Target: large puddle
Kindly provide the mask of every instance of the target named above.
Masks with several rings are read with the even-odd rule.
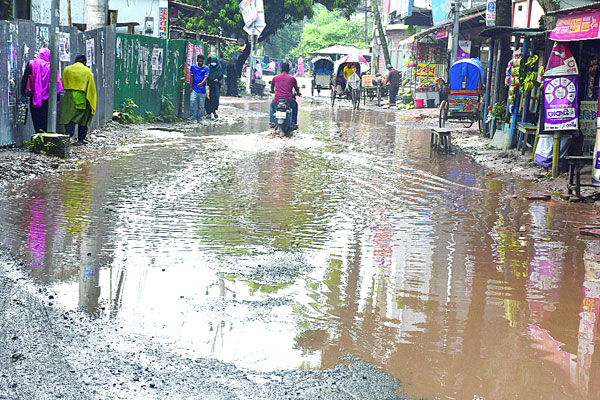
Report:
[[[150,336],[177,352],[198,357],[214,357],[253,370],[333,368],[346,353],[378,365],[401,380],[407,396],[450,399],[499,398],[592,399],[600,398],[600,351],[594,356],[600,300],[600,242],[581,236],[573,225],[600,221],[591,206],[522,200],[536,188],[510,177],[490,175],[462,155],[430,155],[428,131],[394,126],[395,113],[331,108],[304,100],[300,117],[301,133],[289,141],[269,137],[264,104],[249,105],[243,123],[184,135],[176,132],[160,132],[101,161],[61,176],[39,179],[12,189],[0,200],[0,229],[3,245],[21,257],[34,281],[47,282],[59,293],[58,300],[70,308],[81,307],[93,315],[124,327],[125,332]]]

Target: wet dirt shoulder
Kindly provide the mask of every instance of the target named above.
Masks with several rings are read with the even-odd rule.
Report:
[[[191,359],[172,352],[152,337],[124,335],[118,325],[94,319],[80,311],[66,311],[53,302],[57,295],[46,288],[35,285],[18,270],[18,261],[2,249],[0,258],[0,399],[30,399],[53,398],[76,399],[144,398],[265,399],[354,399],[359,398],[402,399],[398,392],[399,382],[375,367],[352,357],[345,357],[335,369],[323,371],[309,371],[303,370],[262,372],[241,370],[232,364],[208,358]]]
[[[206,119],[199,124],[194,121],[183,121],[172,123],[146,123],[135,125],[124,125],[111,121],[101,128],[91,132],[85,140],[89,143],[84,146],[71,146],[69,157],[63,158],[33,153],[25,147],[19,147],[11,146],[0,148],[0,189],[9,183],[22,182],[42,176],[61,174],[70,170],[78,169],[81,164],[87,162],[93,162],[98,159],[109,156],[121,147],[152,136],[149,131],[155,132],[160,131],[164,133],[174,132],[185,133],[206,127],[232,124],[240,121],[243,115],[249,112],[232,105],[244,102],[239,101],[230,105],[224,104],[219,111],[219,118],[210,120]]]
[[[500,150],[490,146],[489,139],[481,137],[476,131],[458,130],[453,133],[453,145],[460,149],[473,160],[487,169],[492,173],[511,175],[535,183],[543,190],[558,197],[567,193],[568,173],[563,173],[556,178],[546,176],[539,177],[535,175],[542,169],[531,161],[531,151],[523,154],[515,149],[507,150]],[[586,202],[596,202],[596,195],[600,190],[588,187],[581,187],[582,198],[573,200],[582,200]],[[590,179],[591,165],[582,169],[582,182]]]

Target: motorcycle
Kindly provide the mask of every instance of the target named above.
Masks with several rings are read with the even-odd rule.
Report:
[[[285,137],[291,137],[293,130],[298,129],[292,123],[292,108],[290,104],[285,100],[279,100],[277,103],[274,116],[276,121],[275,132],[278,136]]]

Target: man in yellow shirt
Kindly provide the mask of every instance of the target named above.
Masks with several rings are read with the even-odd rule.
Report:
[[[92,72],[86,65],[87,60],[85,55],[80,55],[75,58],[75,63],[65,68],[62,74],[62,80],[65,91],[63,98],[59,123],[65,125],[65,130],[68,135],[73,137],[76,125],[78,125],[78,140],[76,145],[84,145],[88,143],[85,140],[88,132],[88,128],[96,111],[97,101],[97,97],[96,88]]]
[[[347,64],[344,68],[344,75],[347,81],[352,74],[356,73],[357,69],[355,64]]]

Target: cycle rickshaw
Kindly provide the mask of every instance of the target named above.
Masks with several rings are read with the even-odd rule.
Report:
[[[464,59],[456,61],[451,67],[449,71],[449,86],[448,99],[443,101],[440,105],[439,118],[439,126],[443,128],[447,121],[459,122],[463,122],[466,128],[470,128],[477,121],[480,131],[483,127],[483,103],[481,98],[482,88],[482,79],[483,71],[481,61],[477,58],[472,59]]]
[[[369,70],[369,66],[364,57],[357,55],[351,55],[337,61],[334,65],[333,72],[331,76],[331,83],[332,87],[331,94],[331,105],[334,106],[336,98],[341,99],[347,99],[351,101],[354,109],[358,109],[361,97],[361,76]],[[344,68],[348,65],[352,65],[353,63],[356,67],[356,73],[352,74],[347,81],[344,76]]]
[[[334,64],[330,57],[317,57],[312,60],[314,74],[313,75],[311,87],[311,96],[314,96],[314,91],[316,90],[318,95],[320,95],[320,91],[326,89],[333,90],[330,77],[332,72],[334,68]]]

